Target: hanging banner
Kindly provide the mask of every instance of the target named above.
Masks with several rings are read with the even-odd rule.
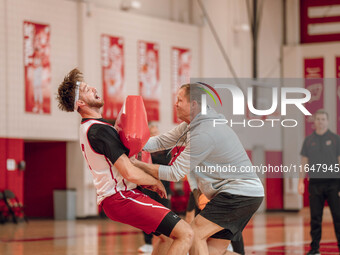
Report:
[[[177,113],[175,105],[177,98],[177,92],[181,85],[185,84],[190,83],[191,56],[191,52],[189,49],[185,49],[174,47],[172,49],[171,55],[172,77],[172,92],[173,114],[173,122],[175,123],[179,123],[182,121],[177,118]]]
[[[319,109],[323,108],[324,104],[324,80],[323,82],[324,73],[323,58],[305,58],[304,61],[304,68],[305,88],[311,92],[311,99],[304,105],[310,113],[313,114]],[[313,116],[305,116],[305,136],[311,135],[314,130],[314,125]]]
[[[339,136],[340,132],[340,57],[336,57],[336,92],[337,98],[336,102],[337,108],[336,113],[337,119],[336,117],[337,125],[337,133]]]
[[[103,109],[103,117],[107,119],[116,119],[119,112],[123,104],[124,100],[124,90],[123,92],[124,84],[124,40],[120,37],[114,37],[107,35],[101,35],[101,60],[102,70],[103,92],[103,98],[105,103]]]
[[[24,53],[25,85],[25,111],[38,114],[49,113],[51,112],[50,102],[51,100],[51,78],[50,55],[50,27],[49,25],[33,23],[28,21],[24,21]]]
[[[139,68],[138,66],[139,74],[139,90],[140,94],[143,98],[147,114],[148,121],[159,121],[159,110],[160,90],[160,86],[159,79],[160,81],[159,70],[159,44],[142,41],[138,41],[138,54]]]

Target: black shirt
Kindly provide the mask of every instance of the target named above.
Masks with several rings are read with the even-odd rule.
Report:
[[[103,122],[107,123],[110,125],[102,124],[93,124],[89,129],[87,135],[90,144],[94,151],[105,156],[110,160],[113,165],[121,155],[124,154],[128,155],[129,151],[123,144],[120,139],[118,132],[114,129],[110,123],[102,118],[97,119],[93,119]],[[82,123],[91,119],[87,118],[83,118]]]
[[[311,182],[316,182],[329,181],[323,178],[340,178],[340,168],[338,160],[338,156],[340,156],[340,137],[329,130],[325,134],[319,135],[314,132],[311,135],[306,137],[300,154],[303,156],[308,158],[309,169],[308,173]],[[317,178],[322,178],[325,180],[317,180]]]
[[[151,152],[152,162],[154,164],[167,165],[170,163],[172,156],[171,158],[171,153],[169,153],[169,150],[162,150],[164,151],[159,151],[152,153]],[[162,182],[165,188],[168,195],[171,194],[170,183],[171,182],[162,180]]]

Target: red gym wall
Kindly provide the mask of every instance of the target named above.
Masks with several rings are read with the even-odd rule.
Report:
[[[246,150],[246,152],[250,160],[251,162],[252,160],[252,151],[250,150]]]
[[[283,208],[283,181],[282,174],[280,173],[267,173],[266,180],[266,204],[267,202],[266,209],[269,210],[282,210]],[[266,151],[265,155],[266,161],[266,165],[276,166],[280,166],[282,163],[282,151]]]
[[[14,159],[16,163],[17,163],[24,159],[23,143],[23,139],[14,139],[0,138],[0,190],[8,189],[12,190],[21,202],[24,198],[23,193],[23,188],[24,172],[17,169],[13,171],[7,171],[7,159]]]
[[[266,195],[266,209],[269,210],[283,210],[283,180],[281,175],[278,175],[274,173],[275,174],[267,174],[265,179],[266,185],[266,191],[265,189]],[[280,166],[282,163],[282,151],[266,151],[265,154],[266,165],[276,166]],[[248,156],[252,161],[252,151],[250,150],[246,150]]]
[[[2,138],[0,138],[0,190],[1,190],[5,189],[7,184],[6,171],[6,156],[7,158],[6,151],[7,151],[6,146],[6,139]]]
[[[25,212],[28,217],[51,218],[54,216],[53,197],[53,190],[58,189],[66,189],[66,142],[25,142],[25,153],[26,167],[24,184]]]

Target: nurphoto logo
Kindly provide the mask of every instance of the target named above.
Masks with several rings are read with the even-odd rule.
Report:
[[[306,116],[312,115],[306,108],[304,104],[310,101],[311,97],[311,93],[308,89],[297,87],[271,87],[271,106],[267,109],[256,109],[254,105],[253,87],[248,87],[246,97],[243,92],[238,86],[231,84],[216,84],[212,86],[202,82],[196,82],[203,86],[199,88],[205,92],[201,96],[201,115],[207,115],[207,94],[211,97],[215,104],[217,106],[216,96],[219,101],[221,106],[223,106],[221,98],[215,89],[225,90],[231,93],[233,102],[232,111],[233,115],[238,116],[246,115],[245,102],[247,102],[247,106],[250,113],[259,116],[267,116],[273,114],[278,108],[280,103],[280,116],[287,116],[287,105],[293,105]],[[271,124],[274,128],[275,123],[279,123],[284,127],[294,127],[298,125],[297,119],[275,119],[271,118],[269,119],[251,119],[247,121],[245,119],[239,123],[232,120],[222,119],[215,119],[213,126],[229,123],[231,125],[240,125],[252,127],[262,127],[266,122]],[[299,95],[299,98],[290,98],[289,94]],[[215,96],[209,91],[210,89],[215,95]]]

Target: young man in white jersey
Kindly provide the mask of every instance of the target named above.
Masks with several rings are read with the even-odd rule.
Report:
[[[161,182],[155,178],[136,167],[132,165],[128,157],[129,151],[121,142],[118,134],[114,127],[103,119],[100,111],[104,104],[103,100],[99,97],[95,88],[90,86],[83,81],[82,73],[77,69],[73,69],[63,80],[58,89],[59,109],[70,112],[77,111],[82,117],[82,122],[80,128],[80,144],[83,155],[91,172],[97,192],[97,203],[102,206],[106,214],[110,219],[133,226],[142,230],[147,233],[153,233],[157,235],[164,235],[169,237],[174,240],[169,248],[169,242],[164,242],[166,238],[162,237],[163,242],[156,248],[154,250],[153,254],[165,254],[186,255],[192,243],[193,237],[193,232],[190,226],[183,220],[167,208],[145,195],[137,189],[137,185],[143,185],[156,192],[162,197],[166,197],[166,192]]]

